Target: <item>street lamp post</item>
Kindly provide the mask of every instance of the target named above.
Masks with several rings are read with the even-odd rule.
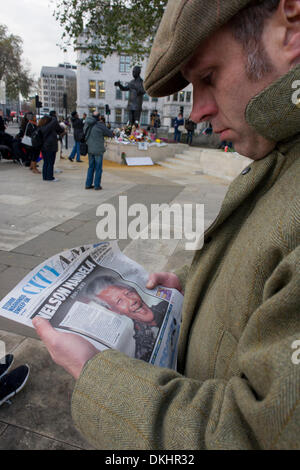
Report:
[[[64,93],[63,96],[63,106],[65,110],[65,119],[67,122],[68,102],[67,98],[67,93]],[[68,149],[68,133],[66,133],[65,138],[65,148]]]

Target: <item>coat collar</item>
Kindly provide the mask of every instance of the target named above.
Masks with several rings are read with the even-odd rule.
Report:
[[[276,142],[282,142],[293,137],[300,132],[300,64],[274,82],[253,98],[250,101],[246,109],[245,116],[248,123],[261,135],[269,140]]]

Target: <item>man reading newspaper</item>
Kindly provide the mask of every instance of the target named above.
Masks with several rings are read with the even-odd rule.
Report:
[[[195,122],[209,121],[222,140],[231,141],[238,152],[253,159],[253,163],[231,184],[217,219],[207,232],[203,249],[196,252],[191,268],[184,268],[178,275],[163,273],[151,276],[148,287],[160,284],[179,289],[184,286],[185,292],[177,371],[158,367],[111,350],[99,353],[83,339],[54,331],[45,320],[36,318],[35,325],[55,361],[71,373],[77,380],[72,400],[72,414],[75,424],[92,445],[100,449],[299,449],[300,423],[300,365],[292,359],[293,347],[300,338],[299,180],[300,144],[300,0],[169,0],[151,52],[145,80],[146,92],[153,96],[169,96],[193,83],[193,106],[190,118]]]

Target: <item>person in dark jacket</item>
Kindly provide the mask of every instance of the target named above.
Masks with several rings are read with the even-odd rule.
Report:
[[[0,132],[5,132],[6,126],[5,127],[5,122],[1,114],[0,116]]]
[[[174,120],[174,138],[175,142],[180,142],[181,136],[181,127],[179,127],[184,125],[184,123],[183,117],[181,113],[179,113],[177,117]]]
[[[40,119],[38,126],[40,129],[43,140],[42,148],[41,149],[43,157],[43,170],[42,172],[43,180],[48,181],[58,181],[58,179],[54,178],[54,166],[56,154],[58,150],[58,143],[57,136],[65,132],[59,124],[55,113],[51,112],[50,116],[46,116]]]
[[[192,120],[188,119],[187,119],[185,123],[185,128],[187,131],[187,144],[190,145],[192,144],[193,137],[196,126],[196,125]]]
[[[84,125],[82,119],[80,119],[77,112],[73,111],[71,114],[71,119],[74,135],[74,140],[75,142],[71,153],[69,157],[69,160],[73,162],[74,159],[76,154],[77,154],[76,162],[81,162],[80,157],[80,143],[84,136],[83,129]]]
[[[85,187],[88,189],[94,188],[96,190],[101,190],[102,164],[103,166],[103,155],[105,151],[104,140],[104,136],[110,137],[114,136],[113,132],[108,129],[105,124],[105,118],[101,117],[96,111],[93,115],[87,118],[84,128],[88,150],[89,165]]]
[[[24,136],[31,137],[33,133],[37,128],[36,119],[32,112],[28,112],[22,120],[20,128],[19,137],[22,139]],[[37,169],[37,161],[40,153],[40,149],[24,144],[23,144],[26,150],[26,154],[30,165],[30,169],[33,173],[38,174],[42,173]]]

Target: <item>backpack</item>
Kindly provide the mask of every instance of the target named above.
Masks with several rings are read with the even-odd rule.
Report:
[[[97,122],[96,120],[95,123],[88,127],[84,133],[84,135],[80,143],[80,153],[82,156],[86,156],[88,153],[88,148],[87,141],[91,133],[92,129]]]
[[[43,144],[43,136],[40,128],[38,128],[34,130],[31,136],[32,146],[35,148],[41,148]]]

